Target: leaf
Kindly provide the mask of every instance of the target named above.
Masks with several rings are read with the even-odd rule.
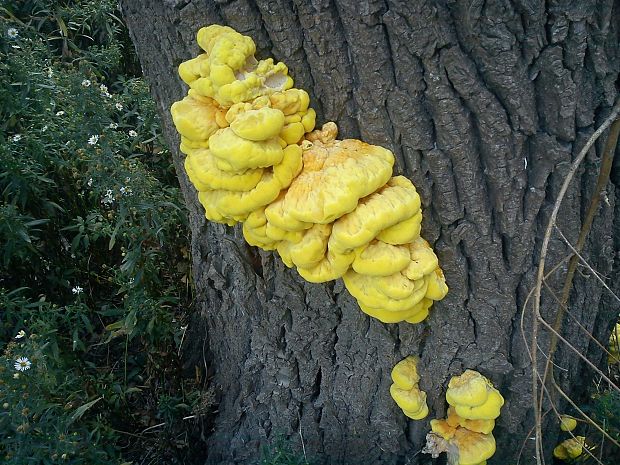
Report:
[[[25,290],[31,289],[28,287],[20,287],[10,291],[5,294],[8,298],[9,297],[19,293]]]
[[[51,220],[47,219],[37,219],[39,220],[34,220],[27,222],[24,223],[25,225],[30,227],[42,224],[48,223]]]
[[[85,404],[84,404],[76,409],[73,413],[70,418],[69,424],[70,424],[76,420],[80,419],[84,414],[84,413],[92,407],[100,400],[104,397],[101,396],[96,399]]]
[[[137,313],[133,308],[129,313],[126,318],[126,322],[125,326],[129,335],[133,337],[133,332],[138,322]]]
[[[30,237],[25,230],[21,229],[17,231],[16,232],[16,233],[24,242],[31,243],[31,239]]]
[[[118,330],[124,327],[125,322],[124,319],[118,321],[107,325],[105,328],[108,331],[113,331]]]

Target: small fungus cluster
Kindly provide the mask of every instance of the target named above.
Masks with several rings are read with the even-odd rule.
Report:
[[[570,462],[582,455],[587,447],[585,436],[575,436],[571,434],[571,437],[561,442],[554,448],[553,455],[558,459]],[[572,432],[577,426],[577,421],[574,417],[564,414],[560,416],[560,430],[567,432]]]
[[[394,157],[391,151],[356,140],[337,140],[337,126],[332,122],[324,124],[321,130],[314,130],[316,115],[304,90],[295,88],[286,66],[271,59],[256,61],[254,41],[228,27],[213,25],[199,30],[197,40],[204,53],[179,65],[179,75],[190,88],[187,97],[171,106],[171,114],[181,138],[181,151],[186,154],[185,168],[209,220],[230,225],[243,221],[243,234],[248,243],[266,250],[276,250],[286,265],[294,268],[309,282],[320,283],[341,278],[364,312],[386,323],[407,321],[415,324],[425,319],[433,302],[443,298],[448,290],[436,256],[430,246],[420,235],[422,217],[420,197],[410,180],[402,176],[392,176]]]
[[[575,436],[575,437],[567,439],[563,441],[554,448],[553,455],[557,458],[563,461],[570,461],[576,459],[582,455],[586,446],[586,441],[584,436]]]
[[[568,432],[572,431],[576,428],[577,424],[577,420],[573,417],[568,415],[561,415],[560,420],[560,429],[563,431]]]
[[[498,390],[493,387],[492,383],[478,372],[471,370],[466,370],[462,375],[452,378],[449,383],[445,398],[450,406],[446,419],[431,420],[431,431],[427,436],[427,442],[424,451],[436,457],[443,452],[447,452],[449,465],[483,465],[494,454],[496,446],[492,431],[495,425],[495,419],[499,416],[504,400]]]
[[[417,370],[418,358],[414,356],[408,356],[393,367],[391,374],[393,383],[390,388],[390,394],[398,406],[402,409],[404,414],[408,417],[415,420],[420,420],[424,418],[428,415],[429,411],[426,401],[426,393],[420,390],[418,386],[420,378]]]

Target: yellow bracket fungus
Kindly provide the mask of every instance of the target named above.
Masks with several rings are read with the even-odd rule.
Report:
[[[276,63],[270,58],[265,60],[257,61],[254,56],[256,47],[252,39],[242,35],[230,27],[217,25],[213,25],[199,29],[196,40],[205,53],[193,59],[181,64],[179,68],[179,75],[192,89],[204,96],[215,98],[221,105],[229,106],[235,103],[252,100],[263,95],[268,95],[274,92],[290,89],[293,85],[293,81],[288,75],[288,69],[284,63]]]
[[[484,465],[489,458],[495,453],[496,447],[494,436],[491,434],[485,434],[474,432],[462,427],[450,428],[444,428],[442,423],[432,423],[438,420],[431,420],[432,432],[427,435],[426,440],[426,444],[423,452],[431,454],[433,458],[438,457],[443,451],[447,453],[448,461],[448,465]]]
[[[585,436],[576,436],[576,437],[568,439],[562,442],[554,448],[553,455],[557,458],[561,460],[570,460],[575,459],[582,455],[585,447],[586,447]]]
[[[425,418],[428,414],[429,410],[426,401],[426,393],[418,388],[419,376],[417,372],[418,357],[409,356],[397,363],[392,370],[391,375],[393,383],[390,388],[390,394],[398,406],[402,409],[404,414],[411,419],[418,420]]]
[[[561,415],[560,418],[560,429],[563,431],[569,432],[574,430],[576,428],[577,424],[577,420],[574,418],[568,415]]]
[[[491,382],[486,378],[476,371],[470,370],[466,370],[461,376],[454,377],[450,380],[446,394],[446,399],[449,404],[454,407],[456,413],[463,418],[474,420],[496,419],[500,415],[500,410],[504,403],[504,400],[498,390],[494,388]]]
[[[449,405],[447,417],[443,419],[437,419],[431,420],[431,431],[426,437],[427,442],[423,451],[436,457],[443,452],[447,453],[449,465],[478,465],[483,464],[495,453],[495,441],[492,432],[504,401],[502,396],[489,380],[476,371],[466,370],[462,375],[454,377],[450,380],[446,394],[446,399]]]
[[[436,256],[429,245],[420,236],[422,218],[421,199],[410,180],[402,176],[391,176],[395,158],[390,150],[352,139],[338,140],[336,123],[328,122],[315,131],[316,113],[310,106],[310,97],[305,90],[295,88],[285,63],[275,63],[273,59],[256,60],[254,41],[226,26],[212,25],[198,30],[197,41],[203,53],[179,65],[179,76],[190,88],[186,97],[171,106],[171,115],[181,138],[181,151],[186,154],[185,169],[209,220],[230,225],[243,222],[243,234],[248,243],[266,250],[276,250],[286,265],[295,268],[305,280],[319,283],[341,278],[364,312],[384,322],[419,322],[425,319],[433,302],[443,298],[448,290]],[[413,406],[402,398],[410,413]]]

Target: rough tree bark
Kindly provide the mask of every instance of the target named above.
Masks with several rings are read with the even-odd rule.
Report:
[[[531,405],[531,366],[519,328],[522,304],[533,285],[541,239],[551,207],[571,161],[614,103],[619,65],[618,32],[620,8],[613,0],[414,0],[222,0],[121,0],[121,4],[146,75],[161,110],[166,135],[172,148],[179,144],[167,108],[187,92],[175,71],[180,62],[198,54],[194,36],[199,27],[214,23],[227,24],[256,40],[259,57],[271,56],[286,63],[298,86],[309,91],[320,122],[337,121],[341,138],[357,138],[392,149],[397,157],[397,171],[411,178],[423,197],[423,235],[434,245],[451,289],[447,299],[435,305],[429,320],[422,324],[384,325],[364,315],[339,281],[321,286],[306,283],[271,253],[258,252],[245,244],[239,230],[207,222],[182,168],[182,156],[173,148],[175,164],[190,213],[193,236],[192,253],[201,319],[191,336],[197,361],[205,355],[219,395],[219,411],[206,445],[209,463],[249,463],[257,457],[257,445],[281,433],[299,444],[321,464],[422,463],[429,458],[419,454],[429,422],[408,422],[389,396],[390,368],[407,354],[421,355],[422,387],[429,395],[430,418],[445,414],[444,391],[449,378],[467,368],[478,369],[497,385],[507,400],[495,430],[499,450],[490,463],[514,464],[524,443],[521,463],[533,463],[532,441],[526,441],[534,420]],[[614,185],[609,186],[586,251],[593,266],[613,283],[618,280],[616,253],[620,239],[620,218]],[[614,310],[594,279],[580,276],[571,299],[572,315],[602,340]],[[576,239],[597,171],[601,147],[588,153],[587,163],[569,189],[558,226],[571,241]],[[565,387],[577,395],[584,387],[585,366],[565,349],[556,358]],[[565,336],[596,361],[602,357],[573,325],[564,325]],[[548,263],[554,264],[567,255],[567,249],[555,235]],[[548,294],[543,302],[543,314],[553,321],[553,301]],[[555,438],[550,426],[545,445],[552,446]],[[525,313],[526,332],[531,328],[530,312]],[[543,332],[540,343],[544,349],[547,339]]]

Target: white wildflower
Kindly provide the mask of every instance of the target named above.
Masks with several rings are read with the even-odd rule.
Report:
[[[87,79],[84,79],[81,84],[84,87],[89,87],[91,85],[91,81]]]
[[[88,144],[91,145],[96,145],[99,139],[99,136],[97,135],[91,135],[89,139],[88,140]]]
[[[91,187],[93,182],[93,180],[94,179],[90,178],[89,179],[87,182],[88,187]]]
[[[101,199],[102,204],[107,205],[111,205],[114,201],[113,191],[110,189],[108,189],[103,197],[102,201]]]
[[[23,329],[18,332],[18,333],[15,337],[15,339],[20,339],[26,336],[26,334],[24,330]]]
[[[48,125],[46,125],[42,128],[42,132],[43,132],[47,131],[48,127]]]
[[[82,293],[83,292],[83,288],[79,286],[76,286],[72,288],[72,292],[74,295],[78,295]]]
[[[9,28],[7,31],[7,36],[9,39],[13,39],[17,38],[19,34],[17,29],[15,28]]]
[[[14,142],[17,142],[21,140],[22,136],[20,134],[16,134],[10,139]]]
[[[66,113],[65,112],[61,110],[61,111],[56,112],[56,116],[62,116]]]
[[[116,129],[118,128],[118,124],[114,122],[112,123],[110,123],[109,128],[112,129]]]
[[[134,130],[130,130],[128,133],[129,136],[131,137],[135,137],[139,134]]]
[[[119,111],[123,110],[123,106],[122,103],[116,103],[115,106],[118,111]]]
[[[48,68],[47,73],[48,78],[52,78],[53,74],[53,70],[50,66],[50,68]]]
[[[99,87],[100,91],[105,94],[106,93],[108,92],[108,89],[106,85],[102,84]]]
[[[108,98],[112,98],[112,94],[108,92],[104,92],[103,95]]]
[[[20,357],[15,360],[14,368],[18,371],[25,371],[31,368],[31,363],[28,358],[24,357]]]
[[[124,186],[119,189],[119,190],[122,195],[127,195],[129,196],[133,194],[131,187],[125,186]]]

